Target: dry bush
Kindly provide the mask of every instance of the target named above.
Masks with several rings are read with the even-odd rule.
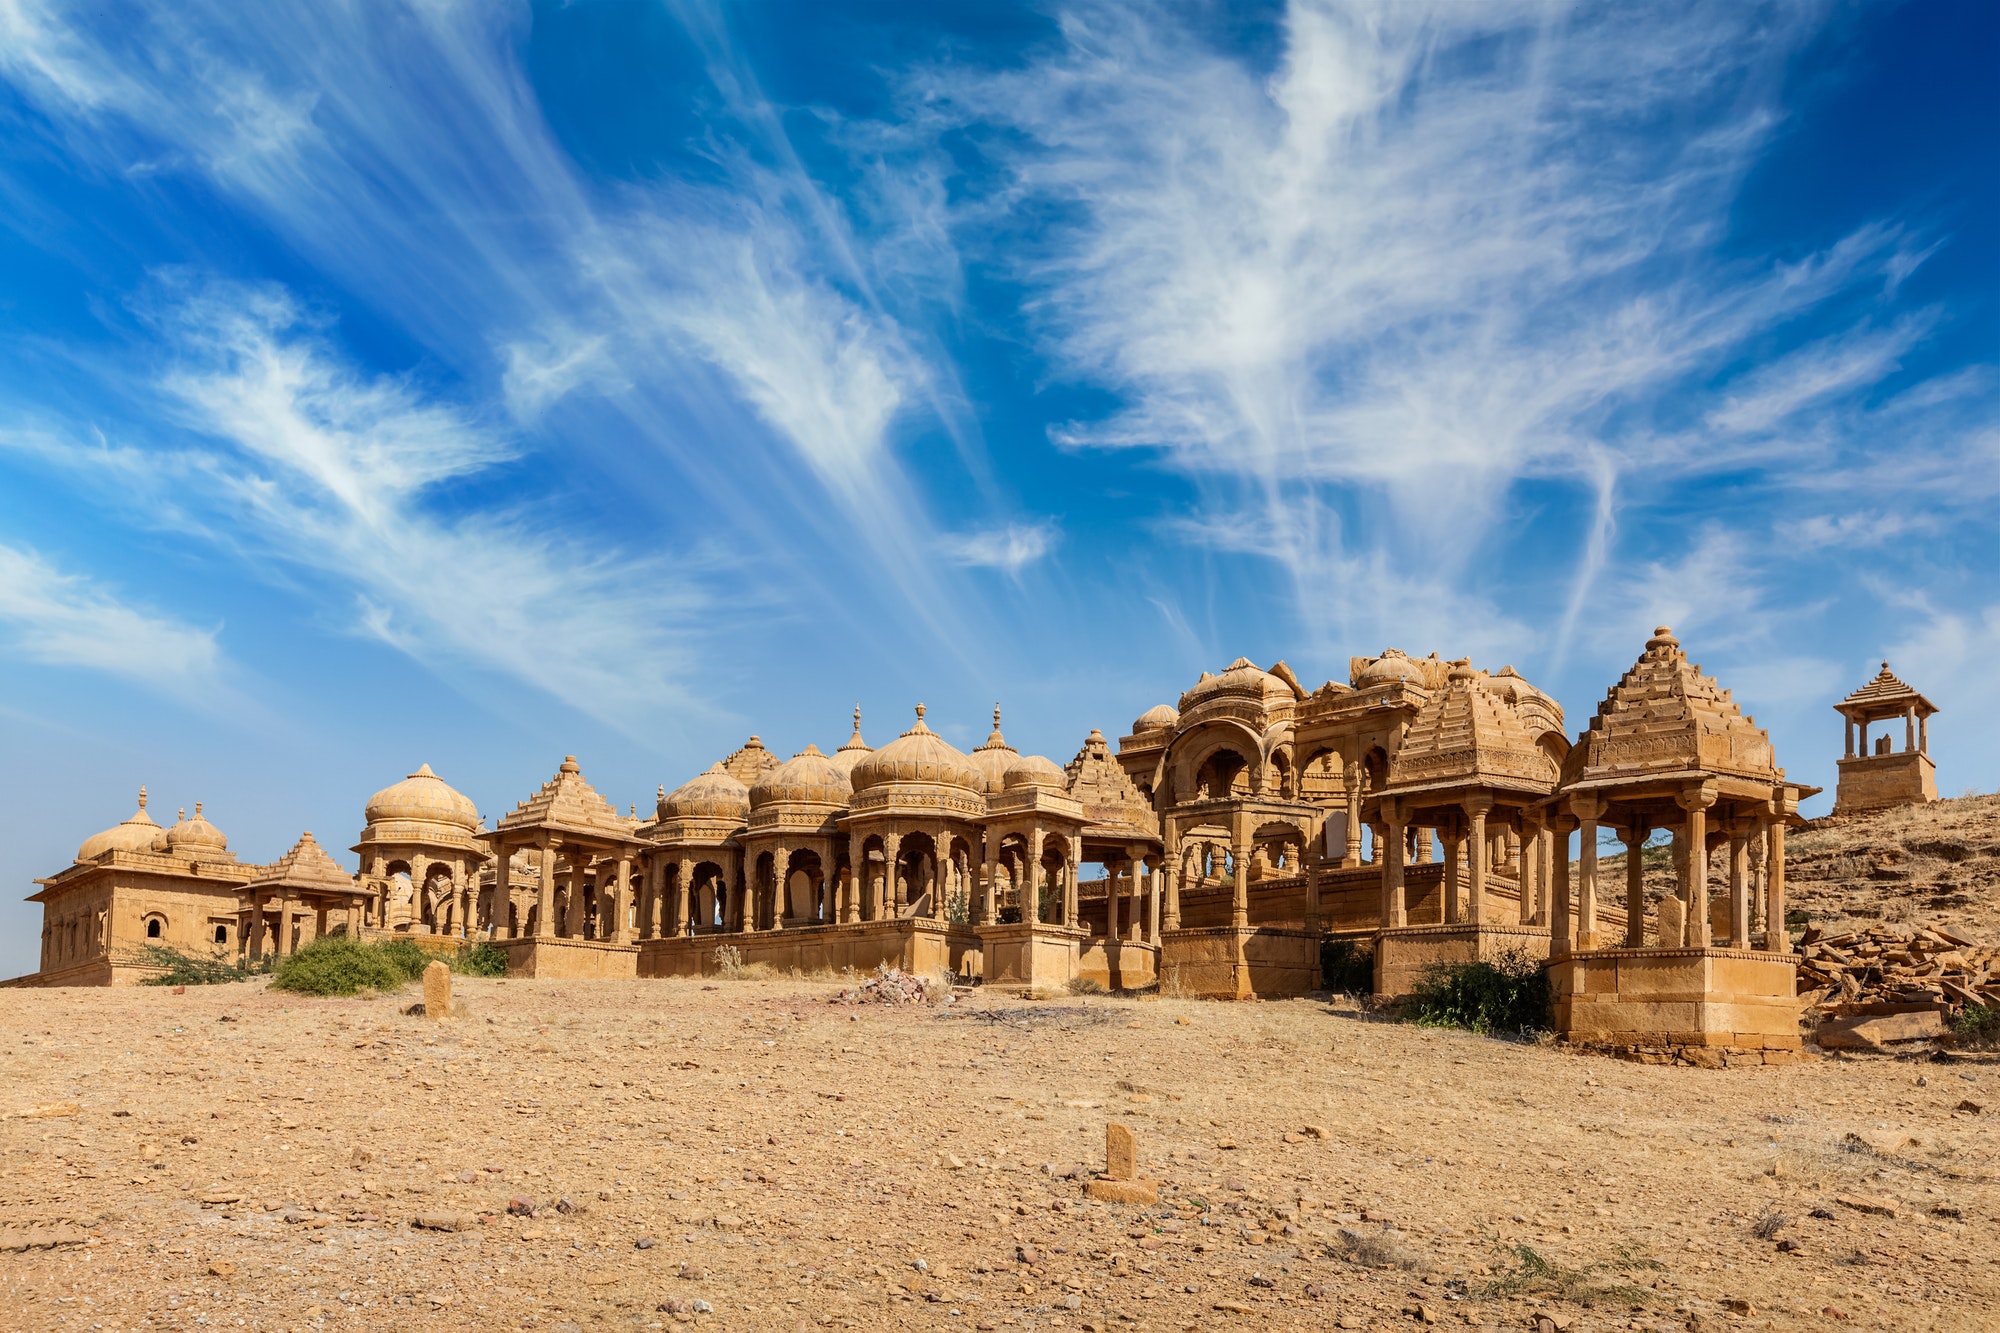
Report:
[[[1407,1244],[1400,1234],[1387,1227],[1378,1232],[1363,1232],[1343,1227],[1338,1232],[1334,1249],[1336,1256],[1366,1267],[1398,1269],[1408,1271],[1418,1271],[1425,1267],[1424,1256]]]
[[[772,968],[762,963],[744,963],[740,949],[729,945],[720,945],[715,951],[716,975],[722,979],[735,980],[754,980],[769,979],[775,975]]]

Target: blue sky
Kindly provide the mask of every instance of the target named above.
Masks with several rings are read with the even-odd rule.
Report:
[[[1240,654],[1318,682],[1386,646],[1514,665],[1565,702],[1574,731],[1661,620],[1769,727],[1792,774],[1830,786],[1841,730],[1828,705],[1887,658],[1943,708],[1932,739],[1946,790],[2000,785],[2000,726],[1988,692],[2000,639],[2000,434],[1995,425],[1999,9],[1983,3],[1649,6],[672,4],[76,5],[0,0],[0,619],[1,975],[33,968],[39,915],[18,900],[149,785],[162,818],[199,799],[246,859],[275,857],[304,827],[344,848],[368,793],[427,761],[495,816],[572,754],[621,806],[685,779],[754,731],[782,752],[841,743],[856,699],[877,745],[907,725],[915,701],[958,744],[977,744],[997,698],[1014,742],[1062,759]]]

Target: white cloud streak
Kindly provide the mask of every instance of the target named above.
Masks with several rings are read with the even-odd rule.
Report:
[[[511,674],[611,723],[685,701],[672,685],[686,667],[668,632],[696,611],[690,597],[660,592],[660,570],[590,552],[550,537],[531,509],[455,514],[431,503],[438,488],[470,479],[514,460],[511,444],[458,409],[427,399],[407,382],[359,373],[277,290],[217,287],[170,306],[155,318],[177,359],[160,384],[191,430],[231,447],[204,462],[215,512],[234,516],[228,533],[247,547],[343,580],[355,590],[347,625],[432,664],[467,663]]]
[[[1023,568],[1044,558],[1054,550],[1060,539],[1060,532],[1051,522],[1033,525],[1013,524],[992,530],[946,537],[941,548],[956,562],[964,566],[996,569],[1016,576]]]
[[[84,576],[63,573],[33,551],[0,543],[0,634],[20,657],[48,665],[80,667],[125,678],[164,695],[184,697],[212,681],[222,663],[214,629],[204,630],[130,603]]]
[[[1796,456],[1800,418],[1871,392],[1929,327],[1925,319],[1823,339],[1747,375],[1736,370],[1752,343],[1836,295],[1899,283],[1922,252],[1892,227],[1868,228],[1796,264],[1729,263],[1716,256],[1733,193],[1781,122],[1777,76],[1816,16],[1724,7],[1583,12],[1532,4],[1292,3],[1285,11],[1282,54],[1268,75],[1205,43],[1164,7],[1065,6],[1062,44],[1039,59],[997,72],[938,67],[911,90],[942,120],[1010,128],[988,150],[1011,184],[1004,202],[1041,221],[1025,252],[993,257],[1028,287],[1049,349],[1071,376],[1116,392],[1120,408],[1056,433],[1065,446],[1154,450],[1202,489],[1205,530],[1274,559],[1292,577],[1302,625],[1371,639],[1414,606],[1484,582],[1494,543],[1510,539],[1521,482],[1551,480],[1587,493],[1568,538],[1589,570],[1617,561],[1613,496],[1735,462]],[[1458,602],[1504,642],[1510,616],[1485,592]],[[1385,590],[1348,586],[1377,566],[1393,579]],[[1570,620],[1590,594],[1594,576],[1571,583]]]

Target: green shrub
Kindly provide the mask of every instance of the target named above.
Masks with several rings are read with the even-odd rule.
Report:
[[[1372,951],[1349,939],[1327,939],[1322,942],[1320,953],[1320,969],[1323,986],[1328,990],[1355,995],[1367,995],[1373,992],[1374,969]]]
[[[204,985],[243,981],[268,969],[260,967],[254,968],[221,957],[191,955],[168,946],[149,944],[141,947],[141,961],[146,965],[163,969],[159,975],[143,978],[140,984],[158,986]]]
[[[1546,975],[1539,963],[1521,952],[1512,952],[1497,960],[1433,966],[1418,984],[1404,1014],[1421,1025],[1462,1028],[1477,1032],[1535,1033],[1553,1029],[1552,997]]]
[[[1968,1005],[1951,1023],[1952,1029],[1962,1043],[1974,1045],[2000,1045],[2000,1006],[1988,1005]]]
[[[482,941],[463,951],[447,961],[454,970],[466,975],[481,977],[504,977],[507,972],[508,955],[506,951],[489,941]]]
[[[315,940],[278,962],[272,987],[307,995],[353,995],[362,989],[385,990],[397,989],[422,972],[421,961],[413,971],[406,966],[409,954],[422,955],[409,941],[397,941],[390,944],[368,944],[342,936],[328,936]]]
[[[405,980],[418,980],[429,963],[436,955],[427,952],[406,936],[377,941],[375,946],[404,976]]]

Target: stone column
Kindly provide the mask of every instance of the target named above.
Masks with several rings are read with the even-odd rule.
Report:
[[[1118,877],[1117,871],[1113,867],[1106,865],[1106,939],[1110,940],[1119,938],[1118,920],[1119,914],[1117,885]]]
[[[1434,839],[1434,830],[1428,826],[1418,826],[1415,831],[1416,839],[1416,849],[1415,864],[1431,864],[1435,862],[1436,850]]]
[[[277,926],[278,934],[276,954],[280,959],[293,953],[292,936],[292,901],[287,897],[281,896],[277,903]]]
[[[1164,856],[1160,872],[1165,878],[1163,886],[1162,930],[1177,930],[1181,929],[1179,891],[1180,874],[1178,852],[1171,850]]]
[[[1079,923],[1080,914],[1077,849],[1073,840],[1066,836],[1062,840],[1062,872],[1064,879],[1064,926],[1074,929]]]
[[[1785,954],[1791,951],[1788,929],[1785,923],[1785,887],[1784,864],[1785,820],[1781,809],[1779,814],[1768,823],[1766,831],[1767,840],[1766,863],[1766,950]]]
[[[1597,924],[1598,821],[1603,812],[1602,802],[1593,795],[1577,795],[1570,798],[1571,811],[1579,821],[1579,860],[1576,889],[1577,950],[1593,950],[1600,947]]]
[[[771,929],[781,931],[786,912],[789,907],[789,881],[791,870],[789,862],[793,849],[781,844],[773,851],[773,885]]]
[[[1567,814],[1552,814],[1550,822],[1552,859],[1551,900],[1551,957],[1570,953],[1574,948],[1570,845],[1570,835],[1577,828],[1577,821]]]
[[[1232,867],[1232,898],[1231,921],[1232,929],[1241,930],[1248,928],[1248,873],[1251,848],[1249,839],[1242,834],[1240,824],[1233,832],[1231,853]]]
[[[625,944],[629,939],[628,912],[631,890],[631,859],[629,853],[618,857],[615,863],[614,891],[612,897],[611,910],[613,927],[609,937],[612,943]]]
[[[1443,843],[1444,863],[1441,893],[1441,921],[1447,924],[1457,924],[1462,918],[1460,896],[1460,875],[1462,855],[1462,836],[1455,824],[1441,824],[1436,827]]]
[[[1145,850],[1141,845],[1128,848],[1131,876],[1128,921],[1128,937],[1135,942],[1143,942],[1146,936],[1145,915],[1146,883],[1148,879],[1144,857]]]
[[[1490,848],[1487,833],[1487,816],[1492,804],[1491,798],[1482,796],[1466,800],[1462,804],[1470,823],[1469,908],[1468,921],[1476,928],[1484,924],[1487,871]]]
[[[1347,787],[1347,824],[1345,838],[1345,850],[1342,862],[1343,868],[1358,868],[1361,864],[1361,801],[1362,771],[1359,764],[1350,764]]]
[[[906,890],[901,880],[899,863],[901,836],[900,832],[888,832],[883,835],[885,917],[901,918]]]
[[[556,863],[561,844],[559,840],[545,835],[540,846],[540,872],[539,893],[534,933],[538,937],[553,937],[556,933],[554,920]]]
[[[1865,757],[1869,754],[1869,741],[1868,734],[1869,720],[1864,717],[1856,719],[1857,742],[1859,754]]]
[[[1650,829],[1642,823],[1635,824],[1619,830],[1619,836],[1626,848],[1626,902],[1627,924],[1625,938],[1625,948],[1644,948],[1644,921],[1645,901],[1643,887],[1643,846]]]
[[[989,926],[997,923],[998,901],[999,846],[1001,839],[997,830],[986,829],[981,832],[981,849],[984,879],[980,889],[978,923]]]
[[[1927,732],[1927,716],[1918,716],[1918,752],[1927,755],[1928,751]]]
[[[1709,900],[1707,881],[1708,850],[1706,840],[1706,811],[1715,802],[1716,794],[1711,786],[1700,784],[1677,793],[1676,801],[1687,814],[1682,834],[1685,843],[1683,896],[1687,925],[1684,940],[1691,947],[1705,947],[1710,943]]]
[[[1408,924],[1404,871],[1406,825],[1401,802],[1384,799],[1381,811],[1384,821],[1385,836],[1379,840],[1385,853],[1382,877],[1382,903],[1381,920],[1384,928],[1400,928]]]
[[[1843,732],[1845,748],[1845,757],[1851,758],[1855,756],[1854,725],[1852,719],[1843,715]]]
[[[1917,745],[1915,707],[1911,705],[1905,711],[1904,717],[1906,728],[1905,752],[1915,752]]]
[[[1749,879],[1749,842],[1751,827],[1749,821],[1738,817],[1728,823],[1730,879],[1730,931],[1727,943],[1730,948],[1745,949],[1750,948],[1749,927],[1750,898]]]
[[[253,963],[261,960],[262,956],[265,930],[263,916],[263,895],[253,893],[250,897],[250,913],[247,946],[248,957]]]
[[[491,938],[497,940],[508,938],[511,932],[511,850],[503,844],[495,844],[495,878],[488,905],[488,925]]]

